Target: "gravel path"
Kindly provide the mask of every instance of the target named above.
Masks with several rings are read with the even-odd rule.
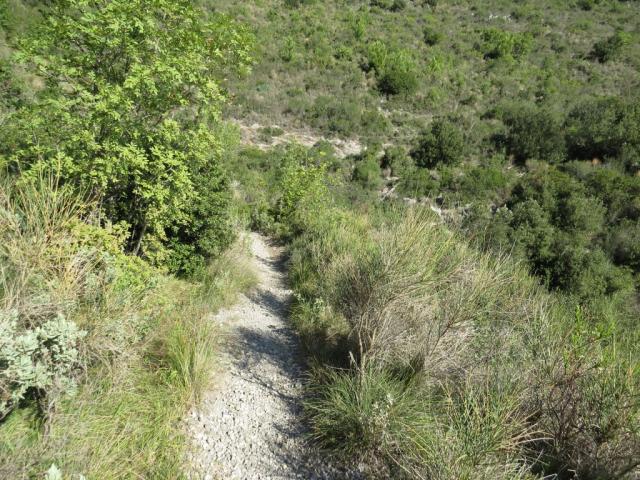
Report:
[[[231,334],[222,367],[222,379],[205,398],[200,407],[192,412],[187,422],[192,444],[189,460],[193,467],[192,478],[213,479],[340,479],[358,477],[329,465],[305,443],[305,427],[301,420],[302,375],[304,371],[300,358],[298,339],[287,324],[286,317],[292,292],[286,288],[282,262],[282,251],[267,244],[266,240],[258,234],[251,234],[251,244],[260,281],[258,288],[252,293],[241,298],[234,308],[219,313],[216,318]]]

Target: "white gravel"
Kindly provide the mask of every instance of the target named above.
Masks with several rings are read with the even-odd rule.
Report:
[[[304,368],[300,356],[298,340],[286,320],[291,293],[286,287],[282,263],[282,251],[268,244],[265,238],[257,234],[251,234],[251,244],[260,283],[255,291],[243,297],[232,309],[220,312],[215,318],[230,334],[219,375],[220,379],[198,408],[190,413],[187,424],[192,446],[189,452],[188,461],[192,469],[191,478],[212,479],[340,479],[361,477],[357,472],[346,472],[333,466],[307,443],[301,405]]]

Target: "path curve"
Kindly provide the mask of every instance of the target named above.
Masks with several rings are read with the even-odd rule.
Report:
[[[189,459],[194,471],[190,478],[215,479],[338,479],[351,478],[355,476],[331,466],[305,442],[305,428],[302,418],[302,381],[304,370],[301,360],[298,339],[286,320],[292,293],[286,287],[282,250],[268,244],[267,239],[254,233],[249,235],[260,286],[251,293],[243,296],[233,308],[219,313],[216,318],[229,332],[230,336],[222,363],[222,379],[205,398],[199,408],[192,411],[187,422],[192,445]]]

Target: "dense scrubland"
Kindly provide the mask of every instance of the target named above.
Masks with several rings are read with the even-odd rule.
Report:
[[[178,421],[207,385],[217,336],[207,317],[255,281],[244,261],[241,229],[252,228],[269,234],[289,247],[289,278],[296,297],[289,316],[307,351],[309,367],[307,417],[313,440],[329,456],[361,466],[370,478],[465,479],[634,479],[640,476],[640,375],[638,290],[640,286],[640,6],[637,1],[363,1],[263,0],[254,2],[139,0],[29,2],[10,0],[0,3],[0,347],[0,474],[12,478],[53,478],[179,478],[183,443]],[[358,140],[364,147],[361,154],[341,159],[328,142],[261,148],[239,145],[239,128],[222,118],[261,125],[264,144],[289,129]]]
[[[252,75],[233,83],[234,101],[226,110],[246,124],[263,124],[264,142],[290,128],[359,140],[364,146],[362,154],[340,159],[326,141],[304,148],[244,149],[234,168],[252,208],[253,225],[285,240],[291,247],[290,279],[297,296],[290,315],[307,348],[312,368],[307,412],[316,442],[339,457],[365,463],[373,478],[635,478],[638,474],[638,269],[640,177],[639,173],[638,2],[284,2],[264,2],[245,4],[211,3],[255,27],[260,59]]]

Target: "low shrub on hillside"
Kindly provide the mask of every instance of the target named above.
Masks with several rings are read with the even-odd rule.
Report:
[[[407,2],[406,0],[371,0],[371,5],[387,10],[392,11],[398,11],[402,10],[406,8]]]
[[[485,57],[491,59],[505,59],[509,60],[518,59],[524,56],[530,52],[533,46],[533,37],[528,33],[523,33],[511,32],[494,28],[490,28],[483,31],[481,35],[482,42],[478,47]]]
[[[523,162],[529,159],[543,160],[552,163],[562,162],[566,155],[566,148],[564,134],[561,122],[549,112],[543,109],[532,107],[523,107],[507,111],[503,116],[503,121],[507,129],[506,141],[509,153],[513,154],[518,162]]]
[[[369,67],[375,71],[378,83],[378,87],[381,92],[389,95],[406,94],[412,93],[417,89],[419,80],[418,68],[416,62],[410,52],[404,49],[392,48],[380,41],[375,41],[369,47],[368,53]]]
[[[434,168],[439,165],[456,165],[462,161],[464,149],[464,140],[461,132],[453,123],[447,120],[436,120],[432,124],[419,138],[411,154],[415,161],[416,165],[426,168]]]
[[[406,175],[410,175],[412,170],[415,168],[415,164],[413,160],[403,147],[391,147],[386,149],[380,163],[381,168],[389,170],[392,176],[403,177]]]
[[[603,63],[617,59],[623,52],[625,47],[631,43],[632,39],[631,34],[623,31],[617,31],[611,36],[595,43],[591,54],[592,58],[596,59],[600,62]]]
[[[356,159],[352,177],[353,181],[357,182],[364,188],[370,190],[379,189],[382,185],[382,179],[381,175],[380,162],[377,151],[374,148],[366,151]]]
[[[163,276],[139,258],[123,254],[126,227],[109,225],[101,227],[95,222],[94,207],[71,189],[48,177],[10,179],[3,177],[0,186],[0,418],[0,477],[20,479],[38,477],[54,463],[68,476],[83,474],[89,478],[178,478],[182,468],[180,456],[184,442],[175,426],[209,383],[217,333],[209,320],[210,311],[230,302],[238,291],[252,286],[254,277],[246,267],[241,250],[234,249],[223,255],[191,283]]]
[[[433,46],[439,44],[443,38],[443,35],[439,32],[435,30],[431,27],[425,27],[423,30],[423,35],[425,43],[429,46]]]
[[[634,98],[626,99],[618,97],[605,97],[587,100],[579,104],[569,113],[566,122],[567,143],[571,157],[581,159],[598,159],[602,160],[617,157],[627,151],[640,150],[640,99]]]

